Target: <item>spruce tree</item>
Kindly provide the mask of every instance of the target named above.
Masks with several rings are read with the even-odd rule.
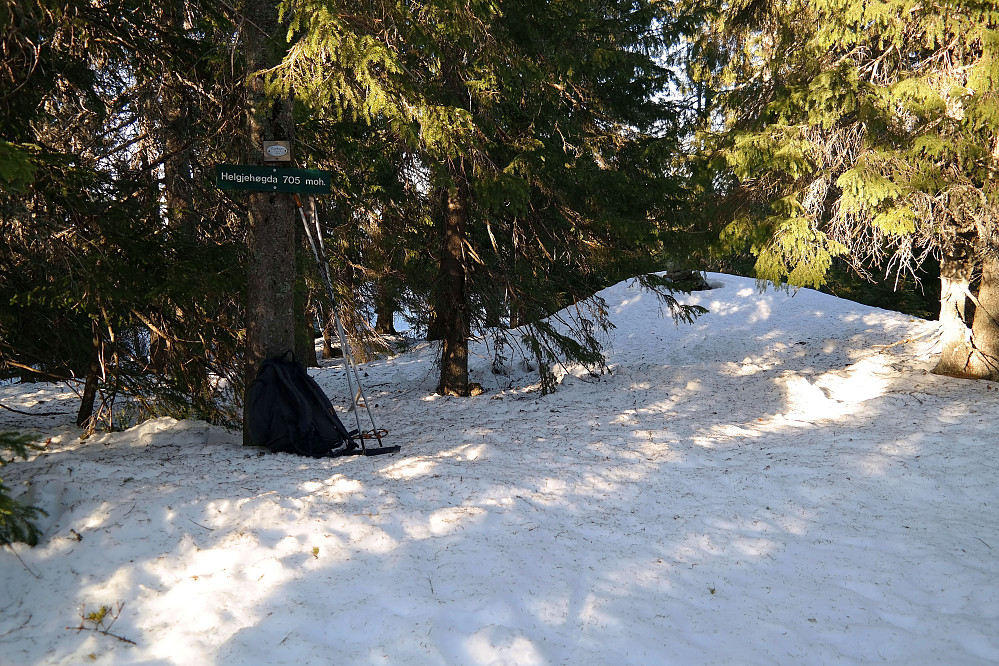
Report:
[[[873,268],[910,274],[930,255],[940,259],[942,286],[941,311],[944,345],[937,373],[999,379],[999,313],[994,309],[996,232],[999,113],[999,11],[990,3],[947,2],[931,4],[900,0],[873,3],[854,0],[797,0],[791,3],[739,2],[717,11],[699,41],[699,51],[725,52],[725,64],[707,77],[718,92],[725,131],[706,140],[724,154],[739,184],[729,192],[737,214],[722,236],[731,246],[752,248],[758,277],[780,283],[820,286],[834,257],[846,258],[864,275]]]
[[[600,366],[602,360],[594,330],[609,323],[599,304],[580,307],[564,329],[543,324],[543,319],[564,307],[585,300],[614,277],[649,268],[661,259],[669,209],[669,164],[660,125],[669,117],[669,108],[655,99],[669,75],[655,60],[664,36],[657,28],[664,17],[660,3],[476,3],[462,6],[444,2],[372,3],[364,8],[311,0],[293,0],[285,4],[298,40],[274,75],[274,84],[296,92],[314,114],[383,127],[415,157],[434,226],[420,226],[423,247],[411,249],[436,266],[426,292],[442,342],[440,392],[462,396],[468,393],[467,337],[501,318],[528,326],[525,341],[543,372],[558,357]],[[543,389],[552,389],[551,376],[544,374]]]
[[[131,401],[140,413],[198,414],[216,420],[230,420],[221,404],[222,378],[232,378],[241,309],[238,295],[241,260],[230,238],[241,238],[241,225],[206,177],[206,155],[213,160],[231,150],[222,131],[232,108],[230,57],[214,40],[218,34],[232,34],[219,13],[192,2],[163,5],[120,0],[114,3],[1,3],[11,27],[3,36],[5,53],[18,54],[0,65],[5,84],[0,99],[0,137],[23,155],[32,169],[16,183],[8,179],[0,206],[0,225],[6,242],[0,249],[0,359],[5,375],[29,379],[87,379],[78,420],[92,424],[97,413],[107,420],[116,397]],[[169,348],[165,363],[151,360],[146,331]]]

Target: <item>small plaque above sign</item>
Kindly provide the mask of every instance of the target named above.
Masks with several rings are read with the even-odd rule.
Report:
[[[263,158],[265,162],[291,162],[291,142],[287,141],[263,141]]]

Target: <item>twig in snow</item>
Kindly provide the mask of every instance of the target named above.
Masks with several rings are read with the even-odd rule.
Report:
[[[21,625],[2,634],[0,634],[0,639],[1,639],[17,631],[26,627],[31,620],[33,616],[29,614],[25,622]]]
[[[40,576],[30,569],[17,552],[13,548],[9,542],[0,542],[0,547],[7,546],[27,572],[32,575],[35,579],[40,580],[41,578]]]
[[[16,409],[0,403],[0,408],[5,409],[18,414],[28,416],[56,416],[71,415],[71,412],[29,412]]]
[[[105,635],[116,639],[127,644],[133,645],[137,645],[135,641],[113,633],[110,631],[113,625],[118,618],[124,606],[124,602],[118,602],[115,610],[103,605],[98,610],[88,614],[81,610],[80,616],[82,621],[78,627],[66,627],[67,630],[74,630],[78,632],[86,630]],[[105,619],[110,616],[111,620],[105,628],[104,623]],[[94,626],[86,626],[89,622]]]
[[[202,528],[208,531],[214,531],[214,528],[211,528],[200,524],[193,520],[189,518],[188,519],[188,520],[197,526]]]

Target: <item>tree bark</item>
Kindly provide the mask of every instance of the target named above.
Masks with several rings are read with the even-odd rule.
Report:
[[[299,363],[306,367],[319,367],[315,346],[315,332],[311,308],[306,305],[304,300],[296,299],[296,312],[302,313],[297,317],[298,321],[295,332],[295,356]]]
[[[952,251],[945,253],[941,260],[940,269],[941,290],[939,318],[942,330],[942,348],[939,360],[933,372],[937,374],[955,376],[964,376],[970,352],[970,325],[972,321],[973,305],[969,296],[974,264],[969,253]]]
[[[993,256],[985,259],[982,263],[982,274],[971,332],[972,353],[969,359],[969,375],[978,378],[999,381],[999,258]]]
[[[308,263],[304,247],[306,240],[304,236],[304,231],[301,224],[295,224],[295,231],[297,252],[295,261],[296,265],[295,296],[294,310],[296,314],[295,341],[294,351],[296,359],[305,367],[318,367],[318,361],[315,348],[315,329],[312,313],[312,308],[309,302],[308,284],[306,280]]]
[[[342,357],[342,350],[333,348],[331,329],[334,325],[329,321],[325,321],[323,325],[322,335],[323,339],[323,359],[329,360],[335,358]]]
[[[100,350],[101,342],[96,323],[93,323],[93,344],[91,358],[87,372],[81,401],[76,420],[76,424],[88,431],[92,431],[94,424],[94,406],[98,390],[100,363]]]
[[[394,316],[397,308],[395,299],[390,292],[392,288],[383,281],[378,284],[378,293],[375,311],[376,315],[376,321],[375,332],[380,334],[393,335],[398,334],[394,326]]]
[[[255,192],[249,196],[249,266],[247,286],[245,380],[248,387],[264,359],[294,348],[295,313],[294,308],[295,261],[295,207],[291,196],[285,193]],[[256,76],[248,80],[248,95],[247,123],[251,163],[262,164],[262,144],[264,140],[294,140],[293,99],[269,97],[265,92],[262,77]],[[271,0],[250,0],[246,6],[242,40],[245,46],[247,69],[250,73],[278,65],[285,51],[284,30],[279,26],[277,4]],[[248,434],[244,429],[244,443],[249,443]]]
[[[436,321],[442,336],[441,371],[437,392],[442,395],[469,396],[467,335],[470,325],[464,250],[468,213],[469,188],[464,157],[449,159],[448,168],[452,183],[448,193],[447,208],[443,220],[440,268],[435,311]]]

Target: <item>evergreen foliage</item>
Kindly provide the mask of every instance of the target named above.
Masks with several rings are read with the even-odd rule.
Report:
[[[0,4],[12,27],[3,36],[6,57],[0,68],[6,91],[0,95],[0,149],[17,157],[0,176],[0,185],[10,193],[0,204],[0,226],[6,242],[0,251],[0,366],[5,377],[79,380],[85,383],[79,419],[81,425],[96,425],[98,415],[110,426],[115,402],[143,414],[199,415],[215,421],[233,421],[227,410],[219,409],[226,378],[233,376],[241,320],[241,223],[207,178],[217,157],[238,148],[224,142],[227,115],[216,111],[217,104],[238,107],[224,49],[209,40],[226,31],[217,13],[202,13],[194,3],[86,2],[38,2]]]
[[[686,256],[692,244],[681,160],[684,121],[694,113],[660,95],[674,79],[663,55],[678,33],[692,29],[691,18],[659,2],[497,0],[459,5],[441,0],[357,3],[323,0],[223,4],[212,0],[0,1],[3,57],[0,65],[0,230],[7,242],[0,248],[0,374],[6,378],[62,380],[82,383],[80,425],[126,425],[123,406],[144,416],[189,415],[235,424],[247,347],[247,271],[254,263],[247,240],[254,207],[249,197],[223,195],[211,183],[215,163],[251,161],[260,150],[244,139],[247,107],[295,115],[296,165],[331,170],[335,196],[313,202],[324,225],[344,321],[357,349],[374,349],[370,322],[376,309],[380,326],[404,308],[416,314],[418,326],[443,338],[441,392],[467,394],[467,338],[521,326],[546,390],[553,388],[552,364],[568,360],[603,366],[596,331],[611,324],[595,293],[615,281],[667,267],[670,258]],[[256,12],[279,12],[286,34],[257,35],[265,21]],[[675,284],[655,286],[678,319],[697,315],[668,296]],[[273,60],[244,59],[260,38],[277,48]],[[294,308],[325,298],[314,284]],[[565,321],[549,325],[542,320],[570,306]]]
[[[725,130],[719,143],[742,187],[740,195],[758,203],[733,223],[730,236],[740,242],[752,236],[763,240],[757,247],[760,277],[781,281],[798,267],[802,247],[814,247],[813,267],[799,271],[795,282],[821,284],[829,257],[846,253],[859,266],[893,260],[904,270],[910,270],[957,225],[966,225],[984,238],[992,234],[989,212],[996,202],[994,149],[997,111],[995,66],[998,12],[987,5],[954,1],[931,6],[902,0],[874,3],[840,0],[835,2],[745,3],[717,15],[710,34],[728,36],[729,60],[715,82],[723,89]],[[785,240],[788,235],[801,239],[804,245]]]
[[[23,542],[35,546],[41,533],[31,521],[46,512],[36,507],[26,506],[10,498],[9,491],[0,478],[0,546],[8,546],[15,542]],[[32,445],[33,439],[28,433],[0,432],[0,469],[17,457],[27,458],[29,449],[38,448]],[[12,455],[11,460],[6,457]]]
[[[720,65],[705,76],[717,92],[716,126],[705,128],[704,145],[724,157],[737,183],[724,196],[732,222],[720,236],[725,249],[749,249],[756,257],[756,276],[773,282],[820,286],[836,256],[848,261],[862,276],[881,268],[914,278],[920,265],[932,256],[941,261],[943,278],[958,287],[944,290],[942,312],[960,308],[959,326],[970,329],[972,308],[956,301],[973,297],[973,267],[996,255],[999,152],[999,11],[992,3],[834,0],[797,0],[790,3],[738,2],[716,11],[696,49],[725,53]],[[984,353],[986,376],[999,377],[999,363],[984,332],[969,354]],[[995,321],[995,314],[978,307],[982,321]]]
[[[443,367],[453,366],[455,374],[441,380],[441,391],[466,394],[465,339],[472,332],[528,323],[527,342],[544,373],[554,356],[599,365],[599,352],[585,317],[569,324],[577,347],[537,324],[543,317],[586,298],[611,281],[663,266],[679,194],[669,174],[677,138],[661,130],[674,108],[655,99],[671,75],[654,57],[663,46],[662,22],[667,18],[658,3],[475,3],[460,8],[448,3],[376,3],[364,12],[351,5],[301,0],[284,5],[297,39],[283,65],[272,72],[271,87],[291,92],[334,127],[368,124],[391,153],[412,165],[380,180],[382,197],[365,212],[382,228],[402,218],[391,210],[410,210],[406,233],[390,236],[394,248],[367,253],[398,258],[406,268],[408,292],[430,305],[436,319],[428,323],[444,340]]]

